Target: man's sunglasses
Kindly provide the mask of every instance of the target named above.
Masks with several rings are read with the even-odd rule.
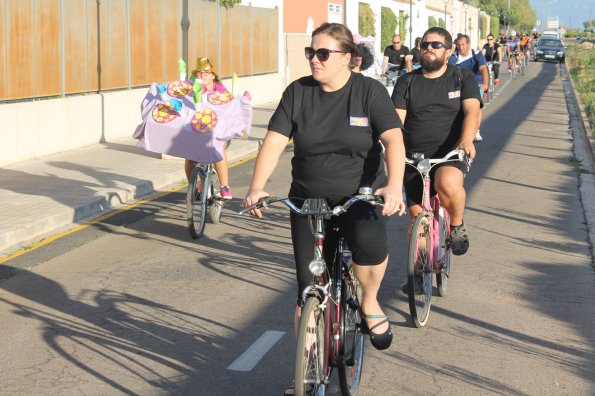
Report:
[[[434,50],[435,49],[447,48],[445,44],[441,42],[437,41],[432,41],[430,42],[426,41],[422,41],[420,46],[422,50],[423,49],[427,49],[431,46]]]
[[[305,47],[305,55],[306,59],[310,61],[316,56],[320,62],[324,62],[327,61],[331,53],[346,53],[345,51],[333,50],[322,48],[315,50],[311,47]]]

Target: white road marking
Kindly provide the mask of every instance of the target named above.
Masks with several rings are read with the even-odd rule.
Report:
[[[267,331],[258,339],[240,356],[229,366],[227,368],[228,370],[239,371],[251,371],[262,358],[281,338],[286,333],[279,331]]]

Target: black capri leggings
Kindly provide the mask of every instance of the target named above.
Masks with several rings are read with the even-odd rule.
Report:
[[[386,243],[386,224],[385,217],[381,215],[381,208],[374,207],[364,202],[359,202],[352,205],[347,212],[339,216],[331,218],[326,224],[325,235],[324,256],[328,263],[332,263],[339,234],[333,230],[334,226],[338,227],[352,253],[353,261],[359,265],[379,265],[385,260],[388,254]],[[314,256],[314,239],[310,227],[308,217],[290,212],[291,232],[295,258],[298,287],[297,305],[301,303],[302,292],[311,283],[312,275],[308,267]]]

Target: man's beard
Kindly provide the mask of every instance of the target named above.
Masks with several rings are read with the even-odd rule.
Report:
[[[434,72],[438,70],[445,64],[445,60],[444,59],[440,59],[439,57],[435,55],[431,59],[431,54],[426,54],[421,57],[420,62],[421,65],[423,70],[427,72]]]

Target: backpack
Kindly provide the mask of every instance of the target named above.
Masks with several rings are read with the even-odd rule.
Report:
[[[471,59],[472,61],[472,70],[474,74],[477,74],[479,70],[479,61],[477,58],[477,54],[474,49],[471,49],[472,55]],[[450,56],[454,56],[457,60],[459,53],[460,52],[456,51]],[[460,67],[457,63],[455,66]]]

